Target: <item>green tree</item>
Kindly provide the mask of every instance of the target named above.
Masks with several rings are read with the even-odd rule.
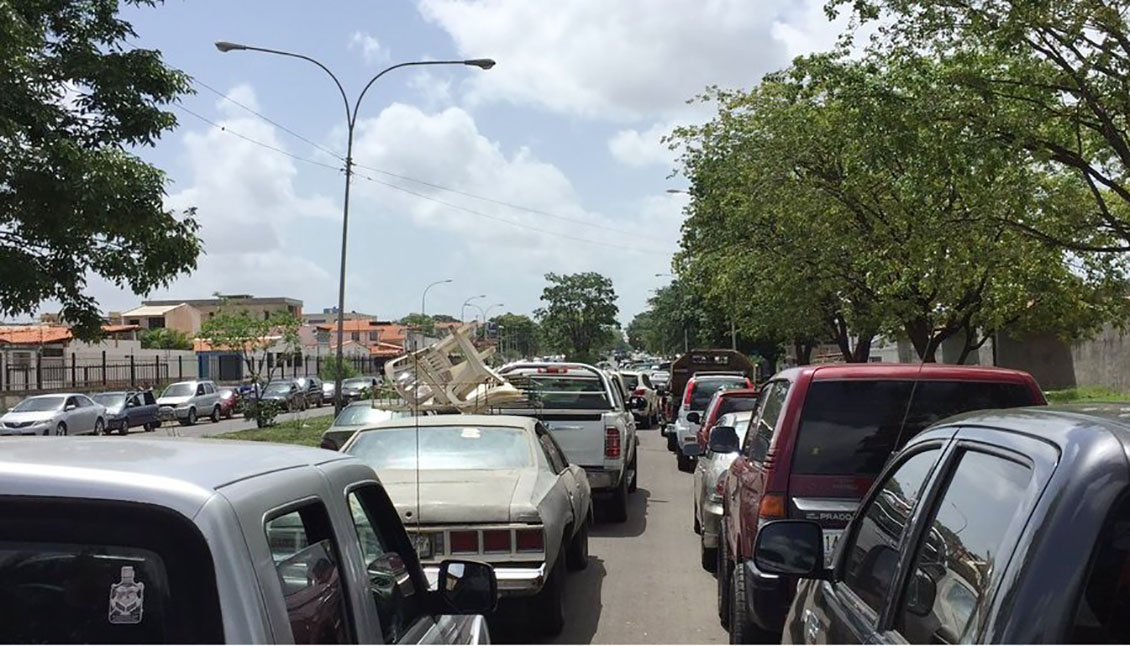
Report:
[[[515,358],[531,358],[539,354],[540,342],[540,334],[537,322],[525,315],[508,313],[492,317],[491,320],[501,326],[500,335],[502,342],[501,353],[504,359]]]
[[[435,332],[435,325],[436,319],[429,315],[418,313],[411,313],[398,321],[398,323],[422,330],[427,336],[433,336]]]
[[[322,360],[319,374],[320,378],[327,382],[335,382],[337,378],[339,370],[336,356],[329,356]],[[347,379],[353,377],[359,376],[359,372],[353,364],[343,359],[340,365],[341,379]]]
[[[135,35],[131,25],[118,17],[119,1],[53,2],[10,0],[0,4],[0,167],[0,315],[32,313],[45,299],[60,301],[62,315],[81,339],[96,339],[102,331],[98,303],[83,291],[88,275],[97,275],[141,295],[168,283],[178,275],[194,268],[201,246],[192,212],[177,215],[163,208],[166,175],[128,150],[149,145],[177,124],[173,114],[162,108],[191,90],[188,76],[165,65],[158,50],[125,49],[125,39]],[[153,6],[154,0],[130,0],[128,4]]]
[[[545,305],[534,312],[548,349],[565,354],[570,360],[594,361],[597,353],[611,337],[619,325],[616,319],[618,312],[617,299],[611,280],[595,272],[561,275],[550,273],[545,275],[548,284],[543,290],[541,300]]]
[[[193,340],[184,332],[169,328],[144,329],[140,334],[141,348],[146,349],[193,350]]]

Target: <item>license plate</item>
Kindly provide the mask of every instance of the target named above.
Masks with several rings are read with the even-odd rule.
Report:
[[[843,534],[843,530],[823,530],[824,555],[825,567],[830,567],[836,544],[839,539]]]
[[[422,559],[427,559],[432,557],[432,542],[430,536],[426,535],[416,535],[414,538],[414,542],[418,557]]]

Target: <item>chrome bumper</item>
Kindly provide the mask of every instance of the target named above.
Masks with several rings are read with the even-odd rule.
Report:
[[[497,581],[500,596],[531,596],[539,593],[545,583],[546,575],[546,568],[544,563],[537,568],[519,567],[510,567],[503,565],[493,565]],[[437,586],[439,566],[425,566],[424,570],[431,590],[435,590]]]

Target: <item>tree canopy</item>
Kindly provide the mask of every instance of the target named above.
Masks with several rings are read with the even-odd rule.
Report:
[[[528,316],[508,312],[501,315],[494,316],[490,320],[500,325],[501,352],[504,358],[531,358],[539,354],[541,341],[540,337],[541,333],[537,322]]]
[[[165,65],[158,51],[123,47],[126,39],[135,35],[131,25],[118,17],[119,1],[53,2],[11,0],[0,5],[0,273],[0,316],[32,313],[45,299],[61,302],[61,314],[81,339],[97,338],[102,323],[97,302],[83,291],[89,276],[96,275],[141,295],[168,283],[178,275],[194,268],[201,248],[193,213],[176,214],[164,208],[165,174],[130,151],[150,144],[177,124],[174,115],[163,108],[190,90],[188,76]],[[128,0],[131,5],[152,5],[155,0]]]
[[[140,335],[141,348],[146,349],[193,350],[193,341],[186,333],[170,328],[156,328],[142,331]]]
[[[613,330],[618,330],[616,296],[611,280],[595,272],[562,275],[551,273],[544,275],[549,284],[543,289],[541,300],[544,305],[535,312],[544,342],[550,350],[562,353],[571,360],[594,361],[599,350],[613,339]]]

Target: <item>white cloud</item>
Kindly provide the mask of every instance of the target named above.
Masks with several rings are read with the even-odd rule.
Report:
[[[439,76],[428,71],[421,70],[409,77],[408,86],[419,94],[426,106],[430,108],[452,104],[451,80]]]
[[[469,79],[472,101],[505,101],[536,105],[552,111],[593,118],[634,119],[647,115],[673,116],[685,112],[685,100],[702,91],[706,85],[750,86],[768,72],[786,65],[807,32],[818,32],[806,45],[823,45],[823,26],[811,18],[825,0],[666,0],[660,4],[651,0],[580,0],[551,4],[514,0],[420,0],[420,13],[450,33],[461,56],[490,56],[499,62],[495,69]]]
[[[674,166],[676,155],[661,139],[670,134],[675,124],[668,122],[658,122],[645,131],[634,129],[621,130],[611,137],[607,143],[610,153],[621,163],[634,167],[641,167],[651,165],[660,165],[669,168]]]
[[[365,32],[355,31],[350,37],[348,45],[350,50],[356,50],[360,51],[365,62],[369,64],[388,61],[390,57],[388,50],[381,45],[377,38]]]

